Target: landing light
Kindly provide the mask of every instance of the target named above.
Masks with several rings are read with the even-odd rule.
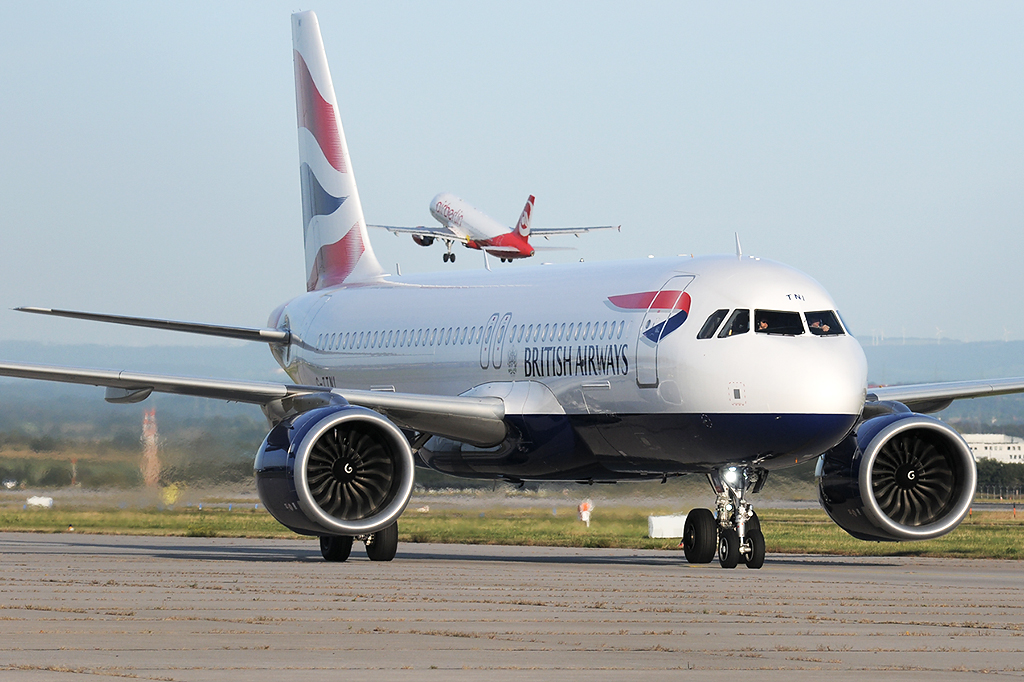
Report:
[[[737,467],[731,467],[724,472],[723,477],[729,484],[734,484],[738,482],[740,475],[736,468]]]

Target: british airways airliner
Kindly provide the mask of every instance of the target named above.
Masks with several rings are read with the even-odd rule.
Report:
[[[305,11],[292,16],[307,291],[274,310],[266,328],[247,328],[39,308],[21,308],[29,312],[265,342],[294,383],[251,382],[12,363],[0,364],[2,375],[104,386],[110,402],[138,402],[157,391],[258,404],[267,416],[271,429],[255,457],[255,475],[261,502],[283,524],[298,533],[319,536],[324,559],[343,562],[358,538],[372,560],[391,560],[397,551],[399,518],[410,500],[417,465],[460,476],[511,481],[623,481],[706,474],[714,503],[687,513],[683,543],[688,562],[760,568],[766,544],[749,497],[763,489],[771,471],[817,458],[821,504],[833,520],[851,535],[870,542],[935,538],[954,529],[969,511],[977,480],[973,454],[955,430],[926,414],[944,408],[954,399],[1024,392],[1024,378],[867,389],[866,358],[821,284],[793,268],[765,259],[736,255],[559,265],[511,270],[396,276],[383,272],[370,244],[316,16]]]

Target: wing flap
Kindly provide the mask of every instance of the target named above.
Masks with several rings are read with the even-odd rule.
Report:
[[[395,234],[407,234],[415,236],[432,237],[444,239],[459,238],[456,234],[450,230],[444,227],[437,227],[423,226],[411,227],[376,225],[368,225],[368,227],[386,230]]]

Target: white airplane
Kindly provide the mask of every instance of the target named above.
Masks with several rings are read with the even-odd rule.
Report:
[[[453,194],[441,192],[431,200],[430,214],[440,223],[441,227],[420,226],[416,227],[406,227],[379,225],[369,226],[387,230],[395,234],[409,234],[419,246],[431,246],[435,240],[442,240],[446,246],[446,252],[443,256],[444,262],[455,262],[456,254],[452,252],[452,244],[459,241],[467,248],[481,250],[498,257],[504,262],[533,256],[536,249],[529,242],[530,235],[548,236],[570,234],[578,236],[587,232],[621,228],[617,226],[565,227],[559,228],[530,228],[535,197],[530,195],[514,229],[503,225]]]
[[[328,561],[344,561],[358,538],[373,560],[391,560],[397,550],[398,520],[410,498],[417,465],[455,475],[511,481],[623,481],[706,474],[714,493],[714,509],[696,508],[686,516],[683,542],[687,561],[759,568],[764,560],[765,540],[747,494],[760,492],[771,471],[817,458],[821,504],[834,521],[853,536],[872,542],[935,538],[954,529],[969,511],[978,477],[971,450],[954,429],[928,415],[956,399],[1024,392],[1024,378],[868,388],[865,356],[827,292],[812,278],[780,263],[741,255],[569,264],[502,272],[480,271],[393,277],[381,269],[369,241],[316,16],[307,11],[292,16],[308,290],[274,310],[264,329],[32,308],[31,312],[264,342],[294,383],[255,382],[10,363],[0,364],[2,375],[104,386],[111,402],[139,402],[155,391],[258,404],[272,426],[255,459],[256,484],[263,504],[281,523],[299,533],[319,536],[322,554]]]

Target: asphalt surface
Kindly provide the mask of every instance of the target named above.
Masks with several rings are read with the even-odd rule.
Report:
[[[1024,677],[1024,563],[1006,561],[770,555],[760,571],[687,565],[680,552],[594,549],[403,544],[394,563],[370,563],[359,545],[345,564],[325,564],[314,541],[166,538],[0,533],[0,680],[109,680],[129,678],[163,680],[558,680],[687,679],[828,680],[887,678],[931,680]]]

